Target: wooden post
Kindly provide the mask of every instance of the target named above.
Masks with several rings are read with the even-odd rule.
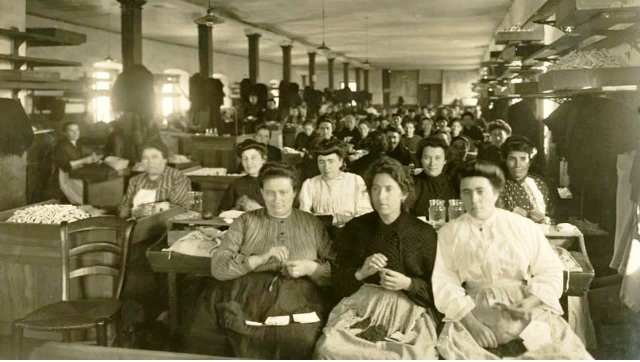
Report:
[[[390,69],[382,69],[382,77],[383,99],[383,106],[386,108],[390,107],[390,76],[391,72]]]
[[[359,67],[355,67],[355,77],[356,87],[356,91],[360,91],[362,89],[361,84],[361,68]]]
[[[363,77],[364,79],[364,91],[369,92],[369,69],[364,69],[363,71],[364,75]]]

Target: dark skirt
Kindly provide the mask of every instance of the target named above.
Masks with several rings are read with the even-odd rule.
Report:
[[[188,352],[215,355],[219,355],[226,338],[236,357],[256,359],[311,359],[316,341],[320,335],[326,319],[325,309],[317,286],[306,278],[290,279],[278,274],[266,273],[251,273],[238,279],[224,282],[213,281],[200,298],[184,344]],[[306,324],[292,323],[286,326],[247,326],[245,321],[264,322],[267,317],[288,315],[315,312],[320,316],[321,322]]]

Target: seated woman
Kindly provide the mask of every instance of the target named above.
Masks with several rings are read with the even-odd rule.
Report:
[[[449,200],[458,198],[447,174],[443,172],[445,166],[447,162],[447,145],[445,141],[434,136],[432,136],[421,141],[418,147],[417,159],[421,162],[422,170],[419,174],[414,176],[413,179],[415,186],[414,190],[408,198],[405,204],[411,214],[418,216],[429,216],[429,201],[433,199]]]
[[[244,211],[250,211],[264,207],[264,201],[258,180],[258,175],[267,158],[266,154],[267,152],[266,147],[262,144],[250,139],[247,139],[236,146],[236,152],[241,159],[242,166],[246,175],[234,180],[225,191],[222,197],[219,207],[220,212],[233,209]]]
[[[324,359],[438,359],[435,343],[437,336],[430,278],[434,265],[436,249],[436,233],[432,227],[418,220],[402,209],[402,201],[411,192],[412,184],[411,178],[399,162],[387,156],[373,163],[365,176],[367,185],[375,211],[351,220],[340,233],[336,245],[336,264],[333,275],[337,297],[344,298],[332,311],[322,336],[318,341],[314,357]]]
[[[212,254],[211,263],[212,276],[217,280],[204,293],[199,303],[186,341],[188,351],[195,353],[215,355],[220,352],[212,342],[217,336],[226,335],[236,357],[262,359],[309,359],[326,317],[320,287],[330,283],[331,268],[329,262],[332,258],[331,246],[327,231],[319,219],[308,213],[292,208],[299,179],[293,166],[276,163],[268,163],[263,166],[258,177],[267,207],[246,213],[236,219],[222,239],[220,247]],[[318,318],[310,323],[295,323],[288,318],[298,313],[314,313]],[[271,326],[271,317],[286,316],[283,325]]]
[[[550,189],[545,182],[540,177],[529,174],[531,162],[537,151],[530,141],[524,137],[518,137],[514,136],[509,138],[502,146],[501,151],[506,164],[507,178],[501,198],[503,204],[503,208],[529,218],[538,223],[543,223],[548,222],[553,210],[553,198]]]
[[[438,339],[438,350],[444,359],[494,359],[504,357],[514,357],[526,359],[592,359],[580,339],[561,316],[563,311],[559,301],[563,291],[563,265],[540,229],[531,221],[519,215],[497,208],[496,204],[505,181],[502,170],[498,166],[486,161],[469,162],[458,173],[461,198],[467,213],[445,225],[439,232],[437,254],[432,279],[435,305],[444,316],[445,325]],[[525,339],[523,345],[518,336],[531,321],[539,328],[533,341]]]
[[[168,148],[159,140],[153,140],[148,142],[141,147],[142,153],[141,160],[144,168],[144,172],[133,177],[129,181],[127,190],[118,209],[119,216],[124,218],[132,216],[141,204],[150,203],[161,201],[167,201],[173,204],[185,207],[188,207],[188,194],[191,189],[191,182],[185,175],[177,170],[167,166]]]
[[[83,204],[83,184],[81,180],[71,179],[69,173],[86,165],[100,161],[96,154],[88,155],[84,154],[77,143],[80,137],[80,133],[79,124],[72,122],[68,122],[63,125],[62,129],[64,137],[58,142],[54,151],[54,158],[58,168],[58,181],[60,189],[69,202],[75,204]]]
[[[369,167],[374,162],[385,155],[388,150],[388,140],[386,134],[380,131],[373,131],[368,135],[365,147],[368,153],[354,161],[349,166],[350,172],[363,176],[365,172]]]
[[[342,171],[347,151],[344,143],[336,139],[320,141],[315,152],[315,156],[320,171],[320,175],[305,180],[301,188],[299,196],[300,204],[300,210],[318,214],[331,214],[334,218],[333,222],[342,225],[352,218],[372,211],[371,206],[364,182],[361,176],[355,174]]]

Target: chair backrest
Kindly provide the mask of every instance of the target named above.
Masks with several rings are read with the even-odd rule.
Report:
[[[112,216],[98,216],[69,223],[63,222],[60,229],[62,265],[62,301],[71,300],[71,280],[75,278],[82,278],[99,275],[111,280],[111,284],[108,297],[119,298],[123,283],[126,268],[129,245],[135,221],[122,219]]]

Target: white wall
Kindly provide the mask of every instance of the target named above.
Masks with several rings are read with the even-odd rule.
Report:
[[[478,101],[474,98],[476,95],[472,90],[472,83],[477,82],[480,78],[480,70],[453,71],[445,70],[443,74],[442,88],[443,98],[442,100],[444,104],[450,104],[455,99],[461,99],[465,105],[475,105]]]

